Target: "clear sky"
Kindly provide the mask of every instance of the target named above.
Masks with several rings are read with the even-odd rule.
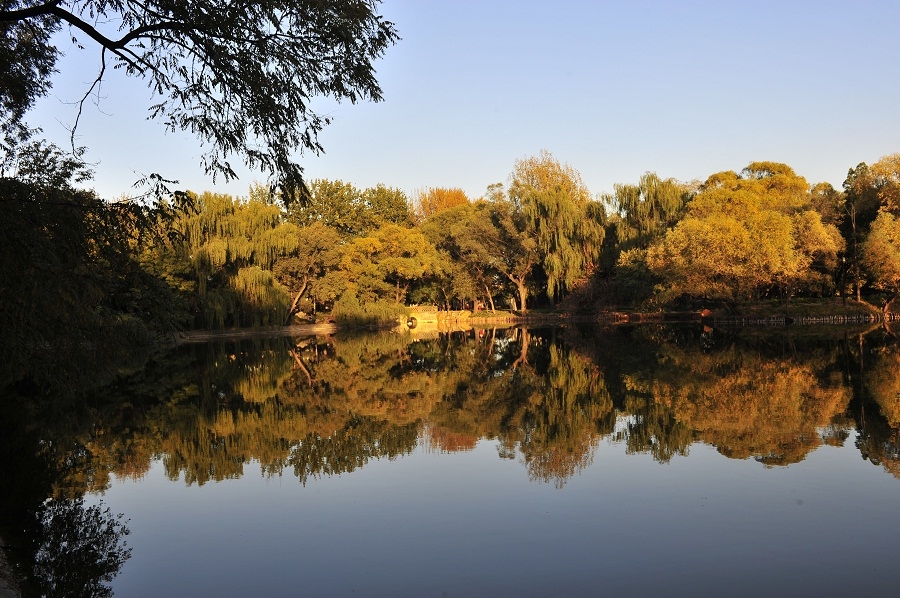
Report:
[[[460,187],[473,197],[481,196],[488,184],[506,181],[516,159],[546,150],[578,169],[592,193],[611,192],[615,183],[633,183],[646,171],[690,182],[722,170],[739,170],[754,160],[786,162],[810,182],[828,181],[839,188],[849,168],[900,151],[900,6],[896,0],[665,1],[385,0],[381,13],[395,24],[402,39],[376,64],[385,99],[379,104],[322,104],[335,120],[319,137],[327,153],[300,157],[308,178],[341,179],[362,188],[381,183],[411,192],[426,187]],[[106,198],[126,193],[141,173],[157,172],[180,181],[180,188],[226,191],[241,196],[262,174],[242,170],[239,182],[211,181],[199,168],[200,144],[187,133],[166,133],[160,122],[145,120],[152,98],[144,83],[115,71],[103,87],[99,107],[89,105],[78,131],[78,144],[88,146],[88,159],[96,164],[95,189]],[[43,126],[46,138],[65,144],[77,101],[94,75],[99,53],[91,44],[82,52],[59,41],[66,53],[52,92],[31,114],[30,124]]]

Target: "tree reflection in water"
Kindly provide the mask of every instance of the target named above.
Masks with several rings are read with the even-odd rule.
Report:
[[[66,482],[85,491],[102,490],[111,476],[142,475],[153,457],[162,457],[169,478],[196,485],[241,476],[246,465],[256,461],[266,476],[292,470],[300,481],[354,470],[372,459],[400,457],[419,447],[447,452],[472,449],[479,439],[499,441],[502,457],[517,456],[533,480],[560,486],[590,464],[601,438],[622,443],[627,454],[648,454],[661,463],[686,455],[694,442],[710,443],[725,457],[756,460],[769,467],[796,463],[821,445],[842,442],[861,421],[849,409],[857,390],[850,384],[863,354],[871,354],[862,385],[871,418],[876,409],[887,415],[886,433],[867,423],[865,446],[894,446],[896,382],[900,366],[897,350],[883,337],[861,353],[853,343],[682,328],[646,327],[600,331],[583,328],[531,330],[517,329],[434,334],[430,339],[388,334],[298,340],[284,339],[184,347],[181,360],[189,369],[162,377],[153,367],[112,392],[89,427],[67,443],[89,453],[81,475],[69,474]],[[172,367],[172,359],[157,362],[156,368]],[[168,389],[150,383],[154,378],[166,381]]]
[[[867,356],[869,362],[862,367],[860,378],[863,382],[864,393],[858,411],[859,432],[856,443],[863,457],[875,465],[879,465],[896,477],[900,479],[900,347],[893,345],[874,346]]]
[[[797,463],[821,445],[842,445],[853,433],[862,456],[900,478],[900,352],[893,337],[882,330],[864,335],[837,330],[822,338],[790,332],[723,331],[655,326],[602,329],[573,326],[561,329],[468,331],[419,336],[382,334],[193,345],[151,359],[146,369],[91,395],[80,409],[62,409],[20,398],[6,403],[10,417],[3,422],[14,463],[32,462],[46,473],[33,475],[36,491],[16,493],[26,501],[6,513],[47,512],[48,534],[65,534],[71,525],[86,529],[85,558],[99,563],[89,579],[108,580],[129,553],[112,539],[128,532],[119,520],[75,502],[51,502],[50,510],[40,511],[40,497],[75,498],[107,488],[111,478],[142,477],[154,459],[162,459],[169,478],[197,485],[242,476],[247,464],[257,464],[266,477],[292,472],[300,482],[359,469],[373,459],[396,459],[416,449],[447,452],[472,450],[481,439],[497,442],[499,458],[520,460],[532,480],[561,487],[592,463],[599,443],[605,438],[632,454],[645,454],[662,464],[688,454],[694,442],[710,444],[727,458],[754,459],[769,468]],[[42,544],[35,561],[42,570],[67,557],[52,551],[55,544]],[[70,579],[63,574],[47,573],[47,588]]]
[[[34,581],[42,596],[55,597],[101,597],[112,596],[112,589],[106,584],[112,581],[131,554],[123,537],[130,533],[122,519],[122,515],[112,515],[108,509],[101,506],[85,506],[81,498],[73,500],[51,500],[41,508],[39,519],[41,532],[34,559]]]
[[[419,447],[446,452],[470,450],[482,439],[497,441],[499,457],[520,459],[532,480],[561,487],[591,463],[602,438],[621,444],[628,454],[647,454],[662,464],[687,454],[695,442],[711,444],[726,458],[754,459],[768,467],[794,464],[823,444],[840,445],[855,431],[862,456],[900,477],[900,352],[891,336],[877,331],[868,335],[816,338],[797,335],[650,326],[601,330],[574,326],[565,329],[489,330],[433,334],[430,338],[392,334],[193,345],[152,359],[145,370],[92,395],[79,410],[12,400],[6,404],[29,434],[14,447],[18,454],[31,445],[49,479],[38,494],[69,499],[106,489],[111,477],[141,477],[154,459],[162,459],[169,478],[198,485],[243,475],[245,466],[255,462],[269,477],[291,471],[301,481],[357,470],[372,459],[401,457]],[[96,512],[83,511],[82,521],[100,529]],[[106,522],[106,533],[125,528]]]

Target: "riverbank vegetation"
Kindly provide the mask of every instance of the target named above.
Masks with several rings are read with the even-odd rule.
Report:
[[[78,358],[124,343],[120,363],[107,362],[109,376],[126,367],[131,355],[176,330],[279,326],[318,319],[356,327],[375,327],[406,320],[408,306],[429,305],[442,310],[511,311],[524,316],[533,309],[588,314],[619,310],[642,311],[718,309],[733,312],[859,311],[864,301],[889,311],[900,288],[900,153],[850,169],[843,190],[808,182],[784,163],[754,162],[739,171],[716,172],[702,182],[685,183],[647,173],[637,183],[617,185],[611,194],[592,195],[577,170],[546,152],[516,161],[506,183],[490,185],[482,197],[469,198],[459,189],[426,188],[410,196],[386,184],[362,190],[345,181],[312,180],[304,190],[280,191],[254,184],[244,198],[208,191],[106,201],[84,188],[91,175],[80,160],[46,143],[34,142],[19,148],[2,181],[3,272],[21,274],[6,277],[1,311],[7,338],[3,343],[4,383],[60,376],[34,376],[34,363],[69,363],[74,377],[93,368],[79,366]]]
[[[256,186],[242,199],[213,193],[191,194],[195,211],[177,216],[171,225],[178,236],[152,248],[160,276],[176,281],[182,299],[193,306],[193,327],[260,326],[307,318],[336,309],[346,321],[375,308],[389,319],[400,317],[403,305],[429,304],[441,309],[510,310],[523,314],[536,307],[591,313],[615,308],[650,311],[704,307],[736,310],[739,305],[777,303],[786,307],[800,298],[854,298],[888,310],[900,287],[897,220],[900,161],[896,155],[851,169],[842,192],[822,183],[812,185],[785,164],[757,161],[737,171],[714,173],[702,182],[685,183],[648,173],[635,184],[618,185],[610,194],[592,195],[575,169],[546,152],[516,161],[506,183],[491,185],[480,198],[469,198],[458,189],[425,189],[408,198],[401,190],[384,186],[360,190],[343,181],[314,180],[300,197],[285,197]]]

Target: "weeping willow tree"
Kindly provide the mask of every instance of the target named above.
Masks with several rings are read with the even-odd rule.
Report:
[[[547,295],[552,299],[561,296],[592,271],[599,256],[604,234],[605,213],[601,204],[593,201],[577,170],[556,160],[548,151],[542,151],[539,156],[522,159],[516,162],[512,176],[509,194],[513,203],[523,215],[527,231],[536,241],[542,265],[547,277]]]
[[[562,488],[568,480],[591,464],[600,438],[613,432],[615,424],[615,414],[611,397],[599,369],[588,360],[555,344],[549,346],[549,361],[546,375],[541,377],[535,394],[530,397],[518,420],[519,432],[519,445],[529,472],[529,479],[555,483],[556,488]]]
[[[611,215],[606,243],[608,249],[604,258],[610,258],[609,266],[614,265],[621,252],[636,248],[645,248],[653,241],[659,238],[681,218],[692,195],[689,186],[672,179],[662,179],[655,173],[647,172],[642,176],[637,184],[618,184],[614,186],[614,193],[601,195],[601,199]]]
[[[281,209],[269,199],[268,193],[260,188],[252,188],[248,199],[236,199],[229,195],[207,192],[193,197],[196,209],[176,222],[174,226],[181,240],[178,250],[180,258],[188,263],[196,279],[196,294],[199,299],[202,325],[218,328],[229,326],[260,326],[282,324],[290,307],[289,291],[275,279],[271,271],[276,260],[297,250],[297,226],[283,221]]]
[[[600,263],[600,270],[608,275],[614,273],[616,293],[619,299],[628,302],[637,302],[649,298],[657,281],[646,266],[646,251],[649,245],[660,238],[684,216],[688,204],[693,195],[690,186],[672,179],[661,179],[657,174],[649,172],[643,175],[637,184],[616,184],[612,194],[602,194],[601,200],[610,215],[607,225]]]

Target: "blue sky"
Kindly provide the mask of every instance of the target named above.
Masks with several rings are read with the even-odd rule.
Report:
[[[578,169],[592,193],[611,192],[615,183],[632,183],[647,171],[689,182],[722,170],[739,170],[753,160],[786,162],[810,182],[827,181],[839,188],[849,168],[900,150],[900,1],[760,1],[756,2],[694,1],[539,2],[528,0],[385,0],[381,12],[396,25],[402,40],[376,65],[385,100],[377,104],[318,104],[335,118],[320,138],[326,154],[301,156],[308,178],[342,179],[363,188],[381,183],[411,192],[426,187],[462,187],[471,197],[481,196],[488,184],[506,181],[516,159],[546,150]],[[240,181],[213,183],[198,167],[202,146],[187,133],[166,133],[161,123],[145,120],[152,97],[144,84],[115,71],[104,85],[99,106],[89,106],[79,128],[78,144],[88,146],[88,159],[96,164],[94,186],[104,198],[124,194],[142,173],[159,172],[194,190],[218,190],[240,195],[263,174],[240,170]],[[30,124],[42,126],[46,137],[63,144],[75,113],[73,105],[95,73],[96,47],[65,48],[53,91],[32,112]]]

